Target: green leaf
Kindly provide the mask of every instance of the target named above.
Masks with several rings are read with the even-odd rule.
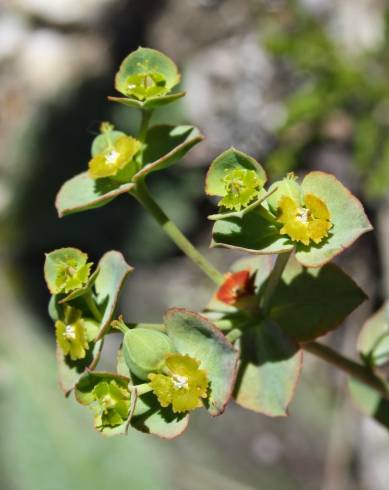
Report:
[[[100,327],[97,339],[101,339],[109,328],[114,314],[118,299],[119,294],[127,276],[133,269],[125,260],[122,254],[116,251],[108,251],[101,259],[99,263],[99,272],[94,285],[96,301],[100,310],[104,312],[100,323]]]
[[[255,159],[244,153],[232,147],[221,154],[213,161],[209,169],[206,177],[205,190],[208,195],[222,197],[226,195],[226,191],[224,182],[224,178],[227,172],[236,169],[254,170],[258,176],[260,181],[264,184],[268,178],[263,168]]]
[[[378,368],[378,373],[388,377],[389,357],[389,304],[386,303],[364,324],[358,337],[357,348],[361,357],[366,364],[372,368]]]
[[[108,97],[108,100],[119,103],[128,107],[141,109],[148,110],[154,110],[174,102],[186,95],[186,92],[182,91],[162,96],[153,97],[149,98],[144,101],[139,100],[126,97]]]
[[[377,422],[389,430],[389,400],[383,398],[380,394],[370,387],[351,378],[349,378],[348,383],[349,391],[352,399],[356,406],[364,413],[371,417]]]
[[[257,254],[273,254],[291,251],[293,247],[288,238],[279,234],[279,227],[262,216],[258,207],[241,218],[236,217],[217,220],[213,228],[213,239],[211,243],[211,247],[222,247],[241,250],[247,252]]]
[[[106,178],[95,180],[90,178],[88,172],[84,172],[72,178],[63,184],[57,196],[55,205],[58,212],[59,217],[61,217],[75,213],[97,208],[105,205],[121,194],[127,193],[136,186],[132,183],[120,184],[119,182]]]
[[[197,128],[188,125],[182,126],[161,125],[152,127],[147,133],[146,140],[146,147],[143,154],[143,159],[144,165],[140,171],[132,177],[134,182],[146,176],[152,172],[164,169],[174,164],[180,159],[196,144],[203,140],[203,137]]]
[[[142,410],[144,413],[139,416],[135,415],[134,416],[131,421],[131,426],[142,432],[154,435],[164,439],[172,439],[182,434],[187,428],[189,421],[189,414],[174,414],[170,407],[162,408],[159,404],[157,399],[153,393],[149,393],[142,396],[138,402],[142,404]]]
[[[302,366],[302,352],[295,343],[275,323],[268,321],[246,330],[238,342],[241,352],[241,361],[234,393],[234,398],[239,405],[250,410],[270,416],[287,416],[287,409],[293,397]]]
[[[65,356],[61,348],[57,345],[56,350],[56,354],[58,373],[59,383],[66,396],[68,396],[84,372],[88,369],[94,369],[98,362],[103,345],[103,338],[102,340],[92,343],[90,349],[88,350],[85,358],[76,361],[72,361],[69,356]]]
[[[165,87],[167,92],[171,90],[174,86],[178,84],[180,80],[180,76],[176,65],[170,58],[158,51],[153,49],[140,47],[135,51],[131,53],[124,59],[116,76],[115,81],[115,87],[117,90],[125,95],[127,94],[127,79],[131,76],[150,71],[162,75],[166,83]]]
[[[305,269],[295,261],[290,261],[274,294],[271,301],[269,315],[282,329],[297,341],[306,342],[321,336],[339,326],[350,313],[366,299],[366,295],[347,274],[334,264],[328,264],[319,269]]]
[[[210,394],[208,400],[208,411],[213,415],[218,415],[222,413],[231,396],[237,369],[238,353],[219,330],[207,319],[193,312],[179,308],[172,308],[165,314],[165,323],[168,333],[178,353],[187,354],[200,362],[200,369],[206,369],[210,383]]]
[[[365,213],[362,205],[358,199],[332,175],[317,171],[313,171],[306,175],[301,185],[302,189],[305,194],[310,193],[320,198],[328,207],[331,217],[331,221],[333,225],[329,233],[329,237],[317,245],[311,245],[307,247],[300,244],[297,247],[296,259],[303,265],[307,267],[318,267],[326,263],[345,249],[352,245],[357,238],[368,231],[373,229]]]

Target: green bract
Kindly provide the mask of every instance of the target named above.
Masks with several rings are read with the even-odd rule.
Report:
[[[127,331],[124,336],[123,343],[123,352],[125,360],[131,372],[141,380],[148,380],[148,375],[152,372],[159,371],[165,360],[166,355],[174,351],[174,348],[171,341],[167,335],[161,332],[141,327],[137,327]]]
[[[83,375],[75,386],[75,397],[79,403],[90,406],[94,414],[94,424],[95,428],[107,436],[119,434],[126,432],[126,426],[130,413],[131,395],[128,388],[130,380],[124,376],[113,373],[103,372],[91,372]]]
[[[62,248],[46,254],[44,270],[45,278],[49,289],[52,294],[69,293],[81,288],[87,283],[89,276],[92,263],[88,263],[88,255],[75,248],[67,247],[69,248]]]
[[[211,196],[218,196],[222,198],[219,202],[219,206],[225,209],[239,212],[244,208],[258,199],[261,190],[267,179],[265,171],[258,162],[244,153],[234,148],[230,148],[213,161],[208,171],[206,178],[206,193]]]
[[[88,172],[81,173],[65,183],[60,190],[56,199],[56,206],[59,217],[104,206],[118,196],[136,190],[136,182],[144,178],[152,172],[164,169],[176,163],[196,144],[202,141],[203,137],[199,131],[192,126],[179,126],[159,125],[151,128],[147,133],[141,159],[142,163],[140,167],[135,167],[136,162],[132,162],[113,178],[100,178],[96,180],[90,177]],[[92,145],[92,156],[105,151],[106,147],[106,135],[111,134],[114,141],[123,137],[124,133],[114,131],[110,133],[105,133],[96,137]],[[125,184],[117,179],[128,180]]]
[[[277,214],[271,213],[261,205],[240,218],[236,216],[219,220],[214,224],[212,246],[220,246],[238,249],[252,253],[260,254],[279,253],[287,252],[296,249],[296,258],[303,265],[310,267],[317,267],[326,263],[349,246],[362,234],[372,229],[371,225],[365,214],[361,204],[334,176],[316,171],[308,174],[304,179],[301,185],[302,195],[313,196],[325,205],[329,213],[331,226],[326,237],[320,238],[319,243],[310,242],[308,246],[298,242],[293,242],[287,234],[281,234],[282,223],[277,221]],[[274,194],[270,199],[270,207],[275,205]],[[280,195],[277,190],[276,201],[279,205]]]
[[[115,88],[127,98],[112,97],[109,99],[122,103],[131,107],[135,107],[147,109],[153,109],[174,101],[185,94],[181,92],[169,95],[169,92],[180,82],[180,75],[174,62],[165,55],[155,50],[148,48],[140,48],[125,58],[120,67],[115,79]]]
[[[241,351],[241,362],[234,394],[236,400],[238,404],[253,411],[271,416],[286,416],[288,406],[294,394],[302,366],[302,352],[296,343],[290,338],[273,322],[262,322],[245,330],[243,335],[237,343]]]
[[[105,333],[109,328],[116,307],[119,294],[125,279],[132,269],[125,261],[120,252],[110,251],[101,258],[95,271],[91,276],[86,286],[64,297],[60,295],[53,295],[49,304],[49,313],[56,325],[57,347],[57,360],[60,384],[66,394],[70,392],[82,373],[87,369],[92,369],[97,365],[103,344],[102,340]],[[91,311],[90,302],[96,306]],[[88,297],[89,301],[84,300]]]

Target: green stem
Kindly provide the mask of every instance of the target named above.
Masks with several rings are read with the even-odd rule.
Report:
[[[142,110],[141,115],[142,113],[141,123],[139,132],[138,136],[138,140],[142,143],[144,143],[146,139],[148,128],[152,115],[152,111],[150,110]]]
[[[144,181],[138,181],[136,188],[131,193],[153,217],[163,230],[182,251],[217,285],[221,284],[223,280],[223,275],[211,264],[204,257],[191,243],[182,233],[177,227],[167,216],[164,212],[151,196]]]
[[[100,322],[103,316],[101,312],[98,308],[94,299],[93,299],[91,291],[88,291],[84,296],[85,301],[90,311],[97,322]]]
[[[379,393],[385,398],[389,398],[389,391],[382,380],[372,373],[369,369],[358,363],[345,357],[331,348],[318,342],[310,342],[302,345],[303,349],[345,372],[355,379],[367,385]]]
[[[265,288],[263,292],[261,297],[260,306],[265,314],[268,312],[272,297],[275,290],[281,278],[283,272],[286,266],[291,255],[291,252],[284,253],[278,254],[275,264],[271,273],[266,283]]]

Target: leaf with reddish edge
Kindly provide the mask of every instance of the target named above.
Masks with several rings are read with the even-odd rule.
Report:
[[[329,237],[325,239],[317,245],[313,244],[307,247],[299,243],[296,248],[296,259],[303,265],[307,267],[320,267],[354,243],[362,234],[372,230],[372,227],[367,217],[360,201],[339,181],[333,175],[318,171],[314,171],[307,174],[302,182],[301,187],[304,194],[312,194],[321,199],[327,206],[330,213],[332,226],[329,232]]]
[[[144,178],[152,172],[162,170],[173,165],[185,155],[191,148],[204,139],[204,138],[197,128],[188,125],[184,126],[159,125],[153,127],[148,130],[145,143],[146,145],[143,155],[143,167],[133,177],[133,183]]]
[[[100,325],[99,333],[97,335],[97,339],[101,339],[109,328],[114,314],[118,299],[119,294],[126,278],[133,269],[125,260],[122,254],[116,251],[109,251],[101,259],[99,263],[99,273],[95,281],[94,285],[96,302],[100,310],[104,312]]]
[[[377,374],[385,378],[389,378],[389,303],[385,303],[378,311],[365,322],[360,332],[357,343],[357,348],[360,355],[365,364],[375,370]]]
[[[84,172],[77,175],[64,183],[57,195],[55,204],[59,217],[63,217],[75,213],[97,208],[105,205],[120,195],[127,193],[136,186],[132,183],[128,183],[122,184],[111,179],[107,178],[95,180],[89,177],[88,172]]]
[[[241,351],[241,361],[234,392],[234,398],[239,405],[250,410],[270,416],[286,416],[288,407],[294,395],[296,386],[299,378],[302,365],[302,351],[294,341],[274,323],[270,321],[265,321],[260,324],[247,329],[237,343]]]
[[[349,377],[348,384],[349,392],[352,400],[358,409],[363,413],[373,418],[378,423],[389,430],[389,400],[384,398],[376,391],[368,386]]]
[[[275,216],[271,217],[266,209],[261,205],[241,217],[237,216],[218,220],[214,226],[211,247],[222,247],[240,250],[255,254],[267,254],[288,252],[296,248],[296,259],[303,265],[307,267],[319,267],[325,264],[352,244],[358,237],[373,229],[359,200],[332,175],[321,172],[310,172],[303,180],[301,187],[304,194],[313,194],[322,200],[328,208],[332,225],[328,237],[324,238],[319,245],[311,242],[308,246],[291,241],[288,236],[280,234],[281,225],[277,222]]]
[[[296,261],[290,260],[272,297],[268,316],[273,320],[288,334],[298,342],[307,342],[315,339],[338,327],[350,313],[366,299],[366,295],[347,274],[334,264],[328,264],[319,269],[305,269]]]
[[[199,314],[180,308],[173,308],[168,310],[165,316],[165,324],[169,335],[177,351],[181,354],[186,354],[200,362],[200,368],[206,370],[209,382],[209,396],[206,403],[210,415],[218,415],[222,413],[231,396],[237,372],[238,353],[233,346],[211,322]]]

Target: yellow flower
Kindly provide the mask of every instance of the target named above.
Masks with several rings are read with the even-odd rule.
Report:
[[[223,180],[225,188],[226,194],[219,202],[219,206],[238,211],[246,206],[257,197],[260,189],[263,184],[254,170],[249,170],[241,168],[236,168],[229,171],[225,176]]]
[[[187,355],[174,354],[170,353],[166,358],[164,372],[167,374],[159,374],[153,373],[149,375],[150,385],[154,393],[157,397],[162,407],[166,407],[172,405],[173,412],[184,412],[196,409],[202,407],[202,399],[207,397],[208,378],[206,371],[199,369],[200,363],[196,360]]]
[[[89,162],[89,175],[92,179],[96,179],[114,176],[131,162],[140,149],[141,145],[141,142],[130,136],[121,136],[113,143],[108,140],[109,143],[104,151],[94,156]],[[108,132],[106,138],[109,138]]]
[[[95,401],[93,408],[95,412],[95,424],[96,428],[102,428],[106,426],[110,426],[113,427],[122,424],[127,419],[130,405],[130,393],[124,386],[120,386],[117,381],[113,380],[99,382],[92,391]]]
[[[279,232],[287,235],[294,241],[299,241],[305,245],[309,245],[311,240],[318,245],[327,235],[332,226],[330,213],[325,203],[313,194],[305,194],[304,201],[302,207],[294,198],[287,196],[283,196],[279,202],[279,208],[280,214],[277,220],[284,225]]]
[[[65,355],[70,355],[71,360],[73,361],[85,358],[87,350],[89,346],[86,330],[80,311],[69,307],[66,312],[65,317],[65,321],[57,320],[55,324],[56,332],[56,339],[59,346]]]
[[[162,74],[157,72],[148,70],[143,72],[132,75],[127,78],[126,85],[127,86],[125,92],[127,96],[132,96],[140,100],[144,100],[148,98],[165,95],[169,90],[166,86],[166,79]]]

